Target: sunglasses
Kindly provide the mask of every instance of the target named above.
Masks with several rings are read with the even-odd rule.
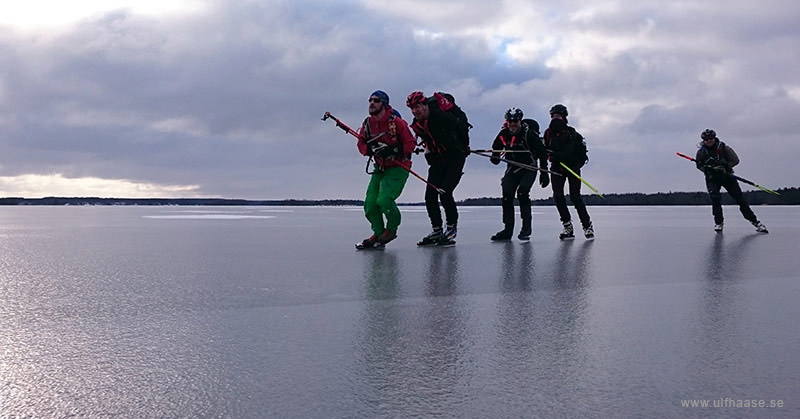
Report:
[[[510,123],[517,123],[521,121],[520,119],[508,119],[507,122]]]
[[[381,99],[372,97],[371,99],[370,97],[368,101],[372,103],[380,103],[382,102]]]

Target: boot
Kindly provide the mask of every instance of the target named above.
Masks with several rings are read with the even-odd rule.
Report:
[[[594,235],[593,225],[590,223],[588,226],[584,227],[585,238],[588,240],[593,240],[595,236]]]
[[[574,239],[574,230],[571,221],[568,221],[563,223],[563,230],[560,234],[558,239],[565,240],[569,240]]]
[[[758,221],[752,223],[755,227],[757,232],[767,234],[768,232],[767,228],[760,222]]]
[[[373,234],[369,237],[365,239],[360,243],[356,244],[356,248],[360,250],[369,249],[382,249],[384,246],[384,244],[380,242],[378,236]]]
[[[719,224],[715,224],[714,229],[715,232],[720,233],[723,231],[724,223],[720,222]]]
[[[492,236],[491,235],[491,240],[494,241],[506,241],[511,240],[513,233],[514,232],[510,229],[506,228],[498,232]]]
[[[427,246],[434,245],[438,244],[441,240],[443,236],[442,227],[437,227],[439,228],[434,228],[432,232],[426,236],[421,239],[417,244],[419,246]]]
[[[453,242],[455,239],[457,235],[457,227],[454,223],[453,225],[447,225],[447,227],[444,233],[443,241],[449,242]]]
[[[378,242],[385,245],[386,244],[395,239],[397,236],[396,232],[386,229],[377,239]]]

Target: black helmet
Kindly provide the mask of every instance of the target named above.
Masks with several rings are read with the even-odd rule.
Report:
[[[506,121],[510,120],[521,120],[523,117],[523,112],[521,109],[517,108],[511,108],[506,111],[505,116]]]
[[[551,115],[554,114],[558,114],[564,117],[568,117],[568,112],[567,107],[561,104],[556,104],[551,108],[549,112]]]
[[[701,139],[704,140],[712,139],[716,138],[716,132],[712,129],[705,129],[701,134]]]

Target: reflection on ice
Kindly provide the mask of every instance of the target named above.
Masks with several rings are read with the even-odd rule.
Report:
[[[156,219],[217,219],[222,220],[245,219],[264,219],[275,218],[275,216],[257,215],[244,215],[222,214],[188,214],[184,215],[151,215],[143,216],[143,218]]]

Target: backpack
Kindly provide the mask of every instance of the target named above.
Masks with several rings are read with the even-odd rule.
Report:
[[[576,131],[574,131],[575,138],[578,143],[577,148],[577,152],[578,160],[580,160],[580,167],[584,166],[589,160],[588,153],[588,149],[584,137]]]
[[[428,104],[441,110],[449,113],[456,117],[458,121],[457,128],[457,138],[464,148],[465,152],[469,150],[469,131],[473,126],[469,123],[467,115],[465,113],[456,103],[453,95],[445,92],[436,92],[428,100]]]
[[[574,129],[571,129],[570,134],[570,139],[576,143],[575,149],[575,163],[577,163],[579,167],[583,167],[589,160],[588,153],[588,149],[584,137]],[[549,137],[544,139],[545,143],[545,147],[550,147]]]
[[[539,125],[537,121],[533,119],[529,119],[525,118],[527,119],[522,119],[522,122],[527,125],[528,129],[533,129],[533,130],[538,138],[540,135],[540,129]]]

